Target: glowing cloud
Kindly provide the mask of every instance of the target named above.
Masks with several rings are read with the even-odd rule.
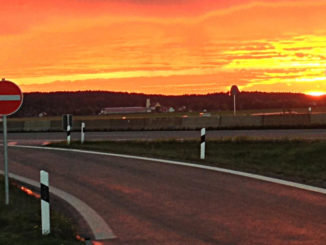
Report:
[[[230,85],[237,83],[242,90],[283,91],[303,92],[312,91],[326,91],[325,69],[326,65],[326,23],[324,19],[326,8],[326,2],[322,0],[278,0],[274,1],[262,0],[223,0],[219,1],[207,0],[174,1],[120,0],[55,0],[51,1],[29,0],[1,0],[0,21],[0,58],[1,76],[15,81],[21,85],[24,91],[93,90],[103,90],[171,94],[200,93],[210,93],[228,90]]]

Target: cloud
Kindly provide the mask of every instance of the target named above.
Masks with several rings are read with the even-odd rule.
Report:
[[[26,1],[3,1],[0,18],[2,26],[0,33],[0,67],[4,76],[16,80],[29,91],[47,89],[68,88],[72,90],[83,88],[90,84],[97,88],[129,90],[127,86],[138,91],[157,91],[161,89],[166,93],[183,93],[187,91],[207,92],[225,91],[228,86],[234,83],[244,87],[274,84],[276,89],[288,79],[294,84],[300,82],[299,78],[306,79],[307,83],[319,78],[326,64],[325,58],[326,26],[324,19],[326,3],[318,0],[312,1],[242,1],[238,0],[226,1],[196,1],[120,1],[98,0],[88,1],[68,0],[38,1],[34,0]]]

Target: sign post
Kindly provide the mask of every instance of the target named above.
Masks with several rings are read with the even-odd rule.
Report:
[[[65,114],[62,116],[62,120],[63,130],[66,131],[69,124],[72,129],[73,124],[72,126],[72,121],[73,117],[72,119],[72,114]]]
[[[4,162],[5,180],[5,204],[8,205],[9,203],[9,189],[8,172],[8,159],[7,142],[7,116],[5,115],[3,115],[3,136],[4,154]]]
[[[8,205],[9,203],[9,194],[8,165],[8,161],[7,140],[7,115],[10,115],[14,113],[19,109],[22,104],[23,99],[23,95],[19,87],[15,83],[8,81],[3,78],[0,84],[0,113],[3,117],[3,129],[4,159],[5,181],[5,204]]]
[[[234,107],[233,109],[233,113],[235,117],[236,115],[236,97],[240,92],[237,86],[235,85],[234,84],[231,88],[230,93],[231,96],[233,96],[233,107]]]

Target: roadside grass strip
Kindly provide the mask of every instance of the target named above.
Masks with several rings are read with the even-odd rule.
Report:
[[[99,214],[85,203],[79,199],[72,195],[60,189],[50,186],[50,193],[55,195],[71,205],[84,219],[90,228],[94,236],[95,240],[115,239],[116,237],[112,230]],[[10,178],[37,188],[40,186],[39,182],[29,179],[25,177],[10,173],[9,176]],[[3,171],[0,170],[0,174],[3,174]]]
[[[67,148],[66,143],[52,144],[53,147],[23,146],[21,145],[11,146],[16,147],[60,151],[67,151],[79,153],[102,155],[157,162],[203,169],[231,174],[250,178],[284,185],[325,194],[326,167],[324,163],[326,160],[326,141],[289,140],[265,140],[255,141],[244,138],[233,140],[223,140],[207,141],[206,160],[199,160],[200,141],[177,141],[173,140],[165,141],[153,141],[149,142],[139,141],[130,141],[116,142],[112,141],[100,142],[86,142],[82,145],[78,143],[74,142]],[[188,162],[180,162],[185,160]]]
[[[0,200],[0,244],[31,245],[39,244],[46,245],[56,245],[60,244],[67,245],[71,245],[84,244],[81,242],[76,240],[76,233],[69,219],[59,214],[55,211],[51,209],[51,234],[43,237],[41,231],[40,200],[23,192],[10,184],[10,204],[5,206],[3,197]],[[4,197],[4,183],[3,176],[0,176],[0,196]]]

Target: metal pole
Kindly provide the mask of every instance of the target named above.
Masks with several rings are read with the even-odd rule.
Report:
[[[233,95],[234,101],[234,116],[236,116],[236,95]]]
[[[4,161],[5,179],[5,204],[8,205],[9,205],[9,189],[8,172],[8,159],[7,142],[7,116],[5,115],[3,115],[3,133],[4,157]]]

